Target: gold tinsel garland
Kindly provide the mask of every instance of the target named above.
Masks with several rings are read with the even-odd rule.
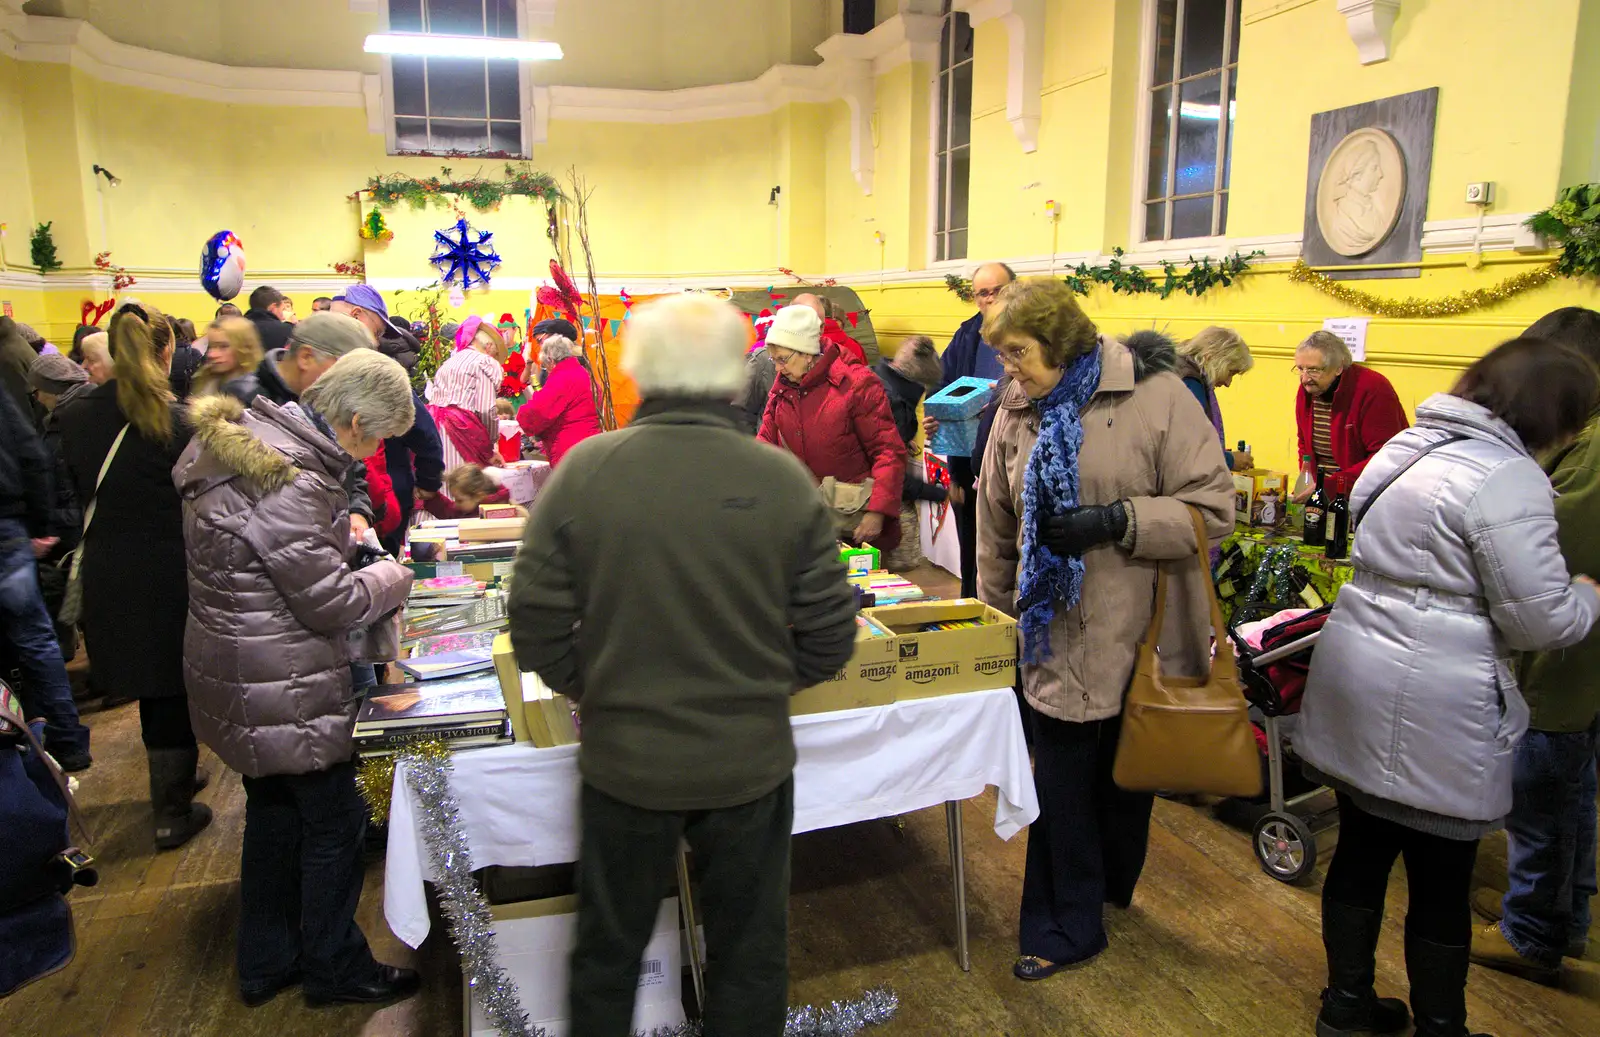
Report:
[[[365,758],[358,765],[356,779],[358,790],[368,806],[371,820],[377,824],[387,823],[389,813],[397,761],[419,758],[437,760],[449,757],[449,749],[443,741],[436,739],[413,744],[393,755]]]
[[[1394,318],[1444,317],[1464,314],[1503,303],[1515,296],[1549,283],[1559,276],[1555,263],[1513,276],[1489,288],[1472,289],[1434,300],[1416,298],[1388,299],[1351,287],[1349,283],[1338,281],[1313,270],[1302,260],[1297,260],[1289,275],[1290,281],[1309,285],[1351,307],[1376,316]]]

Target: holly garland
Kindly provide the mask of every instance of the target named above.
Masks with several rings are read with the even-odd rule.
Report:
[[[1585,183],[1561,189],[1553,205],[1529,219],[1526,224],[1528,228],[1561,245],[1562,251],[1555,270],[1563,276],[1600,276],[1600,183]]]
[[[534,197],[548,203],[561,200],[563,195],[554,177],[549,174],[507,163],[504,179],[494,179],[479,173],[457,179],[449,167],[441,167],[441,176],[419,179],[396,173],[371,177],[366,187],[355,193],[368,195],[377,207],[389,208],[402,201],[419,210],[430,204],[453,205],[452,196],[464,199],[480,212],[495,208],[506,198],[516,196]]]
[[[1075,294],[1088,295],[1096,285],[1110,287],[1114,293],[1131,295],[1154,294],[1163,300],[1179,292],[1196,298],[1215,288],[1227,287],[1248,270],[1252,261],[1263,256],[1264,252],[1256,250],[1247,254],[1238,252],[1219,260],[1204,257],[1198,260],[1191,256],[1189,269],[1181,272],[1175,264],[1164,260],[1160,265],[1160,276],[1153,276],[1138,265],[1123,262],[1126,251],[1119,247],[1114,249],[1110,263],[1092,266],[1082,262],[1062,279]],[[970,280],[953,274],[945,277],[946,287],[964,302],[974,302]]]

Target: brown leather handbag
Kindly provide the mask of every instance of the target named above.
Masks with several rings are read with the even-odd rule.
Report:
[[[1248,715],[1248,704],[1240,688],[1237,668],[1208,569],[1208,542],[1200,512],[1190,507],[1197,543],[1196,559],[1161,563],[1158,570],[1154,614],[1146,637],[1140,647],[1134,674],[1126,696],[1113,776],[1117,786],[1134,791],[1165,791],[1248,797],[1260,794],[1262,778],[1259,753]],[[1163,677],[1156,648],[1165,617],[1168,565],[1198,564],[1203,570],[1217,649],[1207,677]]]

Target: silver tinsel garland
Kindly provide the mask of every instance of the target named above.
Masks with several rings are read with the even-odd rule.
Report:
[[[545,1029],[530,1026],[515,983],[499,964],[491,911],[473,879],[471,853],[460,819],[460,808],[450,788],[451,756],[441,742],[418,744],[398,754],[397,760],[406,764],[406,781],[416,798],[423,836],[435,874],[439,899],[475,998],[502,1037],[545,1037]],[[854,1037],[864,1029],[888,1022],[898,1012],[898,997],[888,986],[866,990],[858,1000],[832,1002],[825,1007],[805,1006],[788,1009],[784,1037]],[[658,1028],[641,1037],[701,1037],[700,1023],[692,1020],[674,1028]]]

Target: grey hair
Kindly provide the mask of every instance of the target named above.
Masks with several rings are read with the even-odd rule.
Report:
[[[749,339],[749,321],[733,304],[704,293],[663,297],[636,307],[626,325],[622,366],[636,384],[642,396],[683,396],[731,401],[747,384],[746,351]]]
[[[1351,366],[1354,360],[1347,344],[1337,335],[1324,329],[1319,329],[1306,338],[1296,350],[1310,348],[1318,350],[1323,355],[1323,366],[1341,371]]]
[[[357,349],[341,357],[311,386],[301,394],[302,403],[317,411],[334,428],[351,428],[357,415],[361,418],[360,431],[367,436],[382,438],[398,436],[410,429],[415,419],[412,387],[407,373],[398,362],[372,349]]]
[[[113,360],[110,354],[108,333],[104,331],[97,331],[85,336],[80,344],[80,352],[87,360],[92,356],[109,369]]]
[[[559,361],[572,357],[583,357],[583,352],[572,339],[562,335],[551,335],[546,337],[540,345],[540,368],[548,373]]]

